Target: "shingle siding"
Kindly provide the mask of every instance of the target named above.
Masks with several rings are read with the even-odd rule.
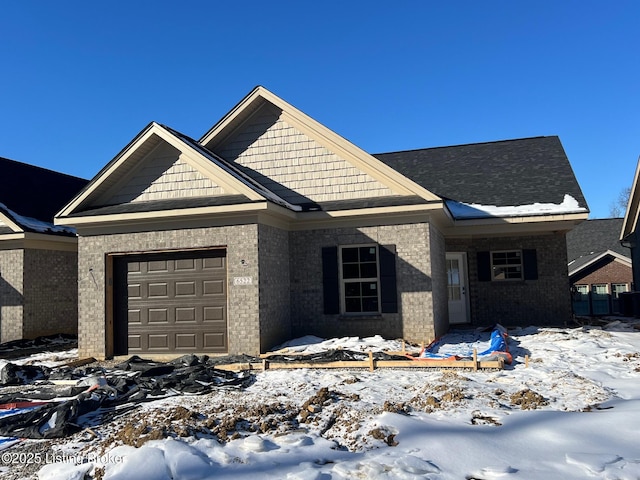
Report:
[[[106,201],[107,205],[131,202],[139,202],[220,195],[224,194],[224,190],[187,163],[179,152],[168,145],[164,145],[161,150],[153,153],[154,157],[146,159],[145,163],[127,183],[119,189],[118,193]]]
[[[347,161],[298,130],[282,118],[279,113],[271,109],[263,109],[244,125],[242,131],[215,151],[222,157],[244,167],[247,174],[284,199],[292,203],[321,202],[357,198],[379,197],[394,194],[391,190],[367,174],[359,170]]]

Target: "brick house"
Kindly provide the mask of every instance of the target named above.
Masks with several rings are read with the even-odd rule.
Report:
[[[258,86],[197,141],[163,125],[151,123],[96,175],[87,188],[60,211],[55,222],[76,227],[79,238],[79,354],[100,357],[129,354],[172,355],[190,352],[258,354],[289,338],[307,334],[323,336],[374,335],[426,342],[446,332],[450,324],[493,325],[564,323],[571,315],[566,255],[565,233],[588,216],[586,203],[558,137],[543,137],[370,155],[265,89]]]
[[[77,308],[78,302],[77,279],[77,238],[73,230],[53,225],[53,216],[86,185],[89,181],[0,157],[0,341],[5,342],[19,339],[59,333],[77,334]]]
[[[570,284],[572,288],[573,310],[576,315],[599,315],[623,312],[620,296],[621,293],[630,291],[632,280],[630,249],[619,244],[619,236],[623,222],[622,218],[586,220],[567,234],[567,253]]]

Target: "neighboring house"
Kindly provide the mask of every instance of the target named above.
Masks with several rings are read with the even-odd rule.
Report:
[[[53,215],[76,195],[88,182],[82,179],[0,157],[0,341],[4,342],[19,339],[59,333],[75,334],[77,330],[77,307],[78,301],[77,278],[77,239],[74,230],[53,224]]]
[[[621,293],[630,291],[632,278],[630,250],[620,244],[619,237],[623,222],[622,218],[586,220],[567,234],[567,248],[569,277],[572,288],[573,310],[576,315],[598,315],[624,312],[620,299]]]
[[[313,334],[320,336],[375,335],[426,343],[446,332],[450,324],[493,325],[557,324],[571,319],[565,233],[588,216],[586,202],[557,136],[370,155],[262,87],[256,87],[198,141],[157,123],[151,123],[96,175],[86,189],[59,212],[55,222],[76,227],[79,238],[79,354],[100,357],[125,354],[170,355],[193,352],[258,354],[294,336]]]
[[[633,285],[632,290],[637,292],[640,288],[640,231],[638,223],[640,212],[640,187],[639,183],[640,169],[640,159],[637,165],[632,186],[622,227],[620,233],[620,240],[622,245],[630,249],[632,262],[633,280]],[[634,313],[640,316],[640,295],[635,303],[638,305]]]

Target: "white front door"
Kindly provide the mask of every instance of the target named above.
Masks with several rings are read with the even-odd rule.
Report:
[[[466,265],[466,253],[446,253],[446,260],[447,266],[448,298],[449,324],[460,324],[469,323],[467,282]]]

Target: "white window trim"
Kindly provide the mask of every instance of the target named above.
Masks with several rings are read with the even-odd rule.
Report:
[[[380,252],[379,245],[374,243],[368,244],[352,244],[339,246],[338,251],[339,274],[340,290],[340,311],[342,315],[357,316],[376,315],[381,313],[380,282]],[[344,280],[342,254],[344,248],[360,248],[362,247],[374,247],[376,250],[376,268],[377,276],[369,278],[348,279]],[[366,282],[373,282],[374,280],[377,284],[377,303],[378,307],[377,311],[357,312],[347,312],[346,308],[345,283]]]
[[[521,249],[511,249],[507,250],[499,250],[490,252],[490,263],[491,277],[491,281],[500,282],[520,281],[524,280],[524,270],[523,253]],[[520,278],[496,278],[494,272],[494,253],[508,253],[510,252],[518,252],[520,259]]]
[[[591,284],[591,293],[603,295],[608,294],[610,294],[610,290],[609,285],[608,283],[593,283],[595,284]],[[595,288],[593,288],[597,286],[604,286],[606,291],[603,293],[597,293],[595,292]]]

